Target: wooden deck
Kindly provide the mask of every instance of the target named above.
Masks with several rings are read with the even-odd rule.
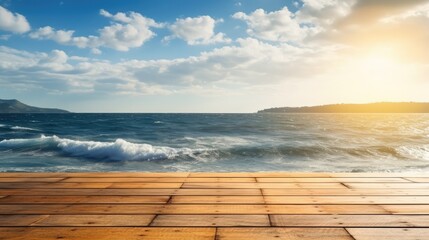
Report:
[[[0,173],[0,239],[47,240],[55,239],[128,240],[143,239],[182,240],[275,240],[429,240],[429,175],[408,174],[348,173]]]

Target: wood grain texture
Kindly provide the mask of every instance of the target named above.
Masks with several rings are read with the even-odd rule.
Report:
[[[108,215],[102,214],[104,215],[49,215],[29,225],[32,226],[94,226],[119,226],[117,227],[126,226],[148,226],[156,215]]]
[[[271,215],[270,218],[273,226],[294,227],[429,227],[429,216],[409,215],[337,215]]]
[[[219,189],[226,188],[236,188],[240,189],[247,188],[262,188],[266,189],[271,188],[340,188],[342,189],[347,187],[339,183],[187,183],[189,182],[183,184],[182,188],[221,188]]]
[[[287,183],[285,182],[294,183],[383,183],[410,182],[410,181],[403,178],[352,178],[354,177],[348,178],[276,178],[270,177],[272,178],[256,178],[257,182],[268,182]]]
[[[65,178],[57,178],[53,177],[39,178],[21,177],[14,177],[16,178],[10,177],[0,177],[0,182],[3,183],[10,183],[29,182],[58,182],[64,179]]]
[[[427,239],[429,226],[429,174],[373,173],[284,173],[280,172],[238,173],[136,173],[0,173],[0,239],[29,239],[33,240],[70,239],[74,240],[105,239],[208,239],[212,240],[239,239],[264,239],[342,240]]]
[[[324,228],[280,228],[272,227],[270,228],[219,228],[217,232],[217,239],[222,240],[289,240],[354,240],[344,229]]]
[[[374,195],[381,196],[385,196],[389,195],[394,196],[399,196],[414,195],[429,196],[429,191],[426,189],[421,189],[415,188],[409,189],[405,188],[399,189],[379,189],[372,188],[370,189],[262,189],[263,196],[288,196],[305,195],[332,196],[370,196]]]
[[[408,205],[381,205],[385,210],[392,214],[429,214],[429,205],[422,205],[410,204]]]
[[[20,196],[16,196],[12,195],[4,198],[0,198],[0,203],[21,204],[27,204],[44,203],[48,204],[57,203],[61,204],[62,203],[132,203],[166,203],[170,198],[170,196],[68,196],[70,195],[62,196]]]
[[[245,226],[270,226],[270,221],[267,215],[158,215],[154,220],[150,226],[167,226],[171,227],[178,226],[232,226],[236,227]]]
[[[221,204],[264,204],[265,202],[264,197],[262,196],[173,196],[171,200],[171,203],[175,204],[176,203],[189,203],[214,204],[212,203]],[[1,198],[0,201],[1,203]]]
[[[429,233],[429,228],[347,228],[347,231],[357,240],[423,240],[428,239]]]
[[[123,177],[88,177],[84,178],[83,176],[82,178],[76,177],[72,177],[70,178],[66,178],[60,182],[107,182],[112,183],[116,182],[123,183],[175,183],[180,182],[178,183],[184,182],[186,178],[174,177],[144,177],[146,178],[140,177],[125,178]]]
[[[163,228],[153,227],[149,228],[139,227],[68,227],[41,227],[37,228],[31,227],[25,228],[0,228],[0,240],[56,240],[60,239],[71,240],[82,240],[86,239],[99,240],[163,240],[213,240],[215,236],[216,228]]]
[[[265,203],[270,204],[429,204],[429,196],[264,196]]]

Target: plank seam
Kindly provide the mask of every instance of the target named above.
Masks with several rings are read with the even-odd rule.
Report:
[[[347,228],[342,228],[348,233],[346,234],[350,234],[349,235],[353,240],[357,240],[348,230]]]
[[[148,224],[147,226],[151,226],[156,218],[158,217],[158,214],[155,214],[154,216]]]
[[[218,231],[218,227],[215,227],[215,229],[214,240],[219,240]]]

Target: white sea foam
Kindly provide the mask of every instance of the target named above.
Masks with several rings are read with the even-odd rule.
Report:
[[[18,148],[23,147],[28,147],[42,145],[52,146],[56,147],[64,153],[71,156],[82,157],[96,159],[120,161],[123,160],[153,160],[172,159],[181,155],[193,156],[194,151],[188,148],[174,148],[162,146],[153,146],[149,144],[140,144],[128,142],[122,139],[118,139],[113,142],[81,141],[54,136],[46,136],[42,135],[40,138],[26,139],[12,139],[0,141],[0,147]]]
[[[248,139],[240,137],[222,136],[211,136],[209,137],[184,137],[183,140],[187,141],[198,147],[209,147],[217,149],[222,148],[230,148],[236,146],[244,146],[253,144],[253,143],[257,142],[257,140],[248,138]]]
[[[16,130],[21,130],[36,131],[41,131],[39,130],[34,128],[24,127],[18,126],[14,126],[9,129]]]
[[[398,148],[398,150],[401,154],[406,156],[409,158],[424,160],[429,160],[429,145],[422,145],[418,146],[402,146]]]

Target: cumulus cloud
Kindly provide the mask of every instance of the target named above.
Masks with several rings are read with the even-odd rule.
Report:
[[[193,18],[189,17],[182,19],[177,19],[169,28],[173,34],[163,39],[167,41],[177,38],[181,39],[185,41],[190,45],[202,45],[220,43],[230,43],[231,39],[227,38],[224,33],[215,33],[214,30],[216,23],[224,21],[222,20],[216,20],[209,16],[201,16]]]
[[[233,18],[245,21],[248,27],[247,32],[250,35],[264,40],[285,42],[292,41],[299,41],[305,38],[309,35],[317,33],[320,30],[313,25],[301,25],[299,21],[296,18],[295,14],[290,11],[286,6],[278,11],[268,12],[262,9],[258,9],[250,14],[247,14],[242,12],[238,12],[233,15]]]
[[[238,39],[235,46],[226,46],[186,58],[151,60],[132,60],[113,63],[108,61],[71,56],[60,50],[54,50],[49,53],[32,53],[4,47],[0,47],[0,70],[3,74],[0,78],[0,85],[9,88],[18,83],[44,88],[49,92],[60,93],[89,92],[98,91],[114,94],[146,95],[155,94],[192,93],[197,94],[211,92],[221,93],[230,92],[235,88],[270,85],[286,81],[294,81],[299,77],[308,74],[307,68],[320,69],[322,65],[309,62],[307,58],[311,57],[313,61],[325,57],[337,49],[320,48],[316,50],[300,48],[285,44],[276,46],[251,38]]]
[[[16,13],[14,13],[5,8],[1,6],[0,7],[0,30],[7,31],[15,33],[23,33],[27,32],[31,29],[29,24],[27,20],[23,15]]]
[[[163,24],[157,23],[153,19],[147,18],[136,12],[124,13],[120,12],[115,14],[112,14],[102,9],[99,14],[112,20],[111,24],[98,30],[98,36],[74,36],[74,30],[56,30],[49,26],[40,28],[30,34],[30,37],[36,39],[49,39],[61,44],[72,45],[82,48],[91,48],[94,54],[100,54],[101,52],[98,48],[102,47],[114,49],[120,51],[127,51],[131,48],[140,47],[147,41],[157,35],[150,29],[163,27]]]
[[[320,27],[325,28],[330,25],[336,22],[337,20],[349,15],[351,12],[354,5],[356,4],[357,0],[302,0],[303,5],[296,13],[296,19],[301,23],[310,23]]]
[[[63,30],[56,30],[53,28],[49,26],[45,26],[45,27],[40,28],[30,33],[29,36],[34,39],[48,39],[53,40],[59,43],[68,43],[72,40],[72,36],[75,32],[71,30],[67,31]]]

